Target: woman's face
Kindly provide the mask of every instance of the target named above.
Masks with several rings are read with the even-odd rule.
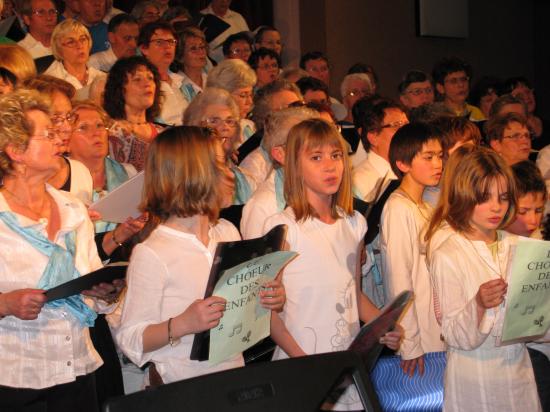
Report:
[[[66,95],[58,91],[54,91],[51,96],[52,112],[51,120],[53,125],[56,129],[62,142],[60,148],[61,152],[67,152],[69,149],[69,143],[72,131],[72,116],[70,115],[72,108],[71,102]]]
[[[72,65],[79,65],[86,64],[89,58],[89,54],[91,47],[90,38],[84,34],[79,34],[70,33],[60,39],[60,54],[63,60],[63,62]]]
[[[125,107],[136,110],[146,110],[154,104],[156,87],[153,73],[144,66],[139,66],[134,73],[128,73],[126,85],[124,87],[124,91]]]
[[[233,98],[239,107],[240,117],[245,119],[252,109],[253,103],[253,87],[245,87],[234,90],[231,94]]]
[[[46,113],[40,110],[30,110],[25,114],[27,119],[33,126],[33,133],[30,137],[27,147],[21,156],[19,160],[25,167],[27,177],[39,176],[46,181],[57,173],[61,166],[60,158],[63,153],[60,149],[62,142],[52,126],[50,118]]]
[[[206,65],[207,59],[206,42],[205,44],[204,40],[198,37],[189,37],[185,42],[184,52],[183,57],[183,64],[186,69],[202,69]]]
[[[203,119],[207,126],[217,131],[217,136],[221,139],[226,156],[230,156],[238,136],[237,129],[238,131],[238,120],[227,106],[223,105],[216,104],[205,107]]]
[[[107,156],[108,152],[108,134],[105,123],[97,111],[92,109],[81,109],[76,112],[77,117],[70,142],[70,147],[71,155],[78,159],[95,158],[103,158]]]

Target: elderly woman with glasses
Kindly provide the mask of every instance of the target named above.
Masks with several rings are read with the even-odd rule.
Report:
[[[528,159],[531,152],[531,142],[532,136],[525,117],[516,113],[508,113],[503,115],[493,117],[485,124],[487,139],[490,147],[500,155],[505,160],[507,164],[511,165]]]
[[[253,106],[253,89],[257,81],[256,73],[246,63],[239,59],[225,59],[209,72],[207,82],[207,87],[214,87],[221,88],[229,92],[239,107],[240,125],[241,132],[237,146],[239,146],[251,137],[256,131],[256,126],[253,121],[248,118]]]
[[[140,55],[118,60],[110,70],[104,92],[104,108],[108,114],[114,121],[109,133],[111,158],[121,163],[130,163],[139,171],[143,170],[148,146],[163,128],[153,123],[160,112],[160,102],[161,90],[159,74],[155,66]]]
[[[49,102],[36,91],[20,90],[0,99],[0,173],[3,183],[0,193],[0,330],[0,359],[5,373],[0,374],[0,410],[64,410],[97,411],[94,371],[103,364],[91,342],[88,327],[93,326],[96,316],[94,309],[105,311],[112,309],[109,303],[116,299],[124,283],[98,285],[84,293],[95,298],[83,298],[80,294],[48,303],[44,291],[102,267],[93,238],[93,226],[83,204],[77,199],[46,184],[48,179],[58,170],[61,141],[50,120]]]
[[[176,51],[176,66],[182,67],[179,73],[183,77],[180,89],[186,101],[190,103],[196,95],[202,92],[206,85],[207,76],[206,71],[208,47],[204,33],[199,29],[195,27],[190,27],[183,29],[178,35],[178,47]]]
[[[193,100],[185,112],[183,120],[184,125],[209,127],[215,131],[218,138],[222,140],[223,153],[221,155],[225,164],[232,172],[235,178],[235,190],[233,203],[237,205],[244,204],[248,200],[255,188],[254,180],[249,176],[247,176],[234,164],[236,146],[240,136],[239,115],[239,108],[229,93],[225,90],[218,88],[212,88],[208,87],[199,95]]]
[[[77,91],[76,97],[79,99],[87,99],[89,96],[89,86],[96,78],[105,76],[104,73],[88,65],[92,44],[92,40],[88,30],[83,24],[73,19],[67,19],[57,25],[52,34],[51,46],[55,61],[44,73],[64,80],[72,84]]]

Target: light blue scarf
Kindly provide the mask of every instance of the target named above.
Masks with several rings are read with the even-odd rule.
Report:
[[[75,232],[73,231],[65,234],[65,243],[67,250],[52,242],[47,238],[35,230],[30,227],[21,227],[18,222],[16,216],[11,212],[0,212],[0,218],[6,226],[22,237],[40,252],[50,258],[38,283],[37,287],[41,289],[47,290],[81,276],[74,264],[75,248]],[[53,308],[60,308],[65,307],[79,322],[83,326],[93,327],[97,314],[84,303],[80,295],[75,295],[70,297],[49,302],[46,305]]]
[[[106,193],[110,192],[129,179],[128,173],[122,165],[109,157],[105,157],[104,163],[105,165]],[[102,233],[114,230],[117,225],[116,223],[99,220],[94,223],[95,233]],[[94,190],[92,196],[93,203],[94,202],[100,199],[100,192]]]
[[[284,171],[283,167],[278,167],[280,168],[275,169],[275,175],[274,179],[275,181],[275,191],[277,206],[277,210],[280,212],[284,210],[286,206],[286,202],[284,196]]]
[[[244,136],[243,143],[247,140],[254,134],[254,130],[253,129],[250,125],[246,124],[243,128],[243,138]]]
[[[235,179],[235,189],[233,201],[233,205],[240,205],[245,204],[252,195],[252,191],[248,182],[248,181],[240,169],[236,166],[231,166],[231,169],[234,175]]]
[[[187,102],[191,102],[192,101],[194,97],[196,97],[198,93],[195,89],[192,84],[188,83],[187,84],[183,84],[180,88],[180,90],[182,94],[187,101]]]

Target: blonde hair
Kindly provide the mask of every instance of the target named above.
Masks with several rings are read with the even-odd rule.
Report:
[[[0,177],[13,173],[14,169],[14,165],[12,160],[6,152],[6,146],[11,145],[21,150],[26,150],[31,136],[34,132],[34,125],[31,119],[27,118],[27,112],[34,110],[39,110],[49,115],[49,101],[45,96],[34,90],[18,90],[0,98]]]
[[[207,87],[216,87],[224,89],[231,93],[238,89],[249,87],[254,87],[257,81],[257,77],[255,71],[245,62],[239,59],[225,59],[211,70],[209,71],[206,84]]]
[[[222,168],[216,156],[216,141],[206,128],[190,126],[179,126],[165,130],[154,139],[148,151],[145,167],[145,177],[142,202],[140,207],[143,212],[148,212],[152,218],[153,225],[164,222],[171,216],[190,217],[199,214],[207,215],[212,223],[217,220],[223,199],[219,186],[224,177]]]
[[[87,28],[83,24],[78,21],[74,19],[66,19],[57,25],[52,33],[51,38],[51,45],[52,53],[56,60],[63,61],[61,50],[61,42],[63,38],[72,34],[78,37],[85,35],[88,39],[88,54],[92,47],[92,39],[90,34]]]
[[[289,133],[286,145],[284,171],[285,175],[284,184],[284,193],[286,202],[293,209],[297,222],[319,216],[314,208],[308,203],[300,159],[302,152],[327,145],[342,150],[343,160],[343,177],[337,192],[332,196],[331,207],[331,217],[337,219],[341,217],[342,212],[350,217],[353,213],[353,206],[350,162],[344,140],[333,125],[321,119],[310,119],[301,122],[293,127]]]
[[[491,184],[501,177],[506,181],[509,201],[509,207],[499,227],[504,228],[513,221],[516,212],[517,200],[515,180],[511,169],[500,156],[490,149],[483,147],[476,147],[469,143],[458,148],[450,157],[446,165],[442,180],[442,186],[439,201],[425,235],[425,240],[429,242],[437,230],[446,222],[457,232],[466,233],[471,232],[472,228],[470,223],[474,209],[478,205],[487,201]]]
[[[18,45],[12,44],[0,45],[0,67],[4,68],[14,74],[17,79],[17,82],[20,83],[37,75],[36,65],[31,55],[25,49]]]

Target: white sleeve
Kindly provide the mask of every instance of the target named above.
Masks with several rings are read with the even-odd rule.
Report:
[[[116,342],[127,357],[140,367],[152,358],[154,352],[143,353],[143,332],[149,325],[161,323],[161,310],[164,287],[167,275],[167,269],[164,264],[150,248],[143,244],[139,244],[134,249],[128,269],[127,280],[128,285],[121,316],[120,326],[115,335]]]
[[[479,321],[475,296],[469,298],[466,294],[463,280],[465,267],[463,260],[466,258],[458,251],[452,254],[439,250],[435,250],[430,261],[430,272],[436,293],[438,297],[440,306],[442,331],[446,344],[452,347],[464,350],[472,350],[483,344],[494,324],[494,317],[486,315]]]
[[[240,224],[243,239],[250,239],[262,236],[265,232],[263,230],[267,218],[271,216],[270,208],[260,201],[256,201],[253,197],[244,207]]]
[[[536,164],[545,180],[550,180],[550,146],[546,146],[546,147],[540,150],[536,160]]]
[[[404,290],[410,290],[416,293],[413,285],[414,251],[413,244],[419,241],[413,210],[399,200],[390,198],[384,207],[381,219],[381,228],[380,232],[383,276],[387,298],[392,299]],[[414,300],[406,311],[400,322],[404,330],[404,337],[400,349],[400,353],[403,359],[407,360],[416,358],[424,354],[421,344],[419,322]]]

